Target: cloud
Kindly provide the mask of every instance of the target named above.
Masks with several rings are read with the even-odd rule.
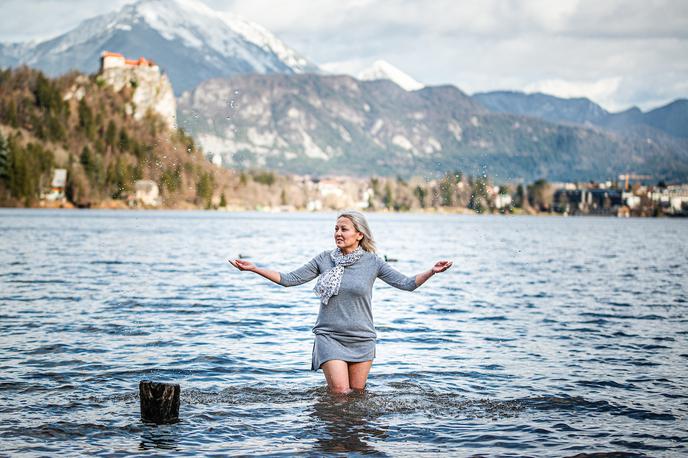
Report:
[[[226,8],[261,23],[316,62],[325,63],[327,68],[354,74],[378,59],[391,61],[425,84],[453,83],[468,93],[498,89],[531,90],[539,85],[558,92],[554,95],[574,94],[588,97],[610,110],[623,109],[635,104],[647,109],[688,94],[681,92],[681,81],[688,79],[688,2],[677,0],[557,0],[487,0],[479,1],[438,0],[431,2],[396,0],[346,2],[323,0],[316,2],[293,0],[276,5],[270,0],[235,0]],[[665,76],[663,89],[654,85],[658,74],[675,75],[672,79]],[[225,2],[217,1],[215,6],[220,7]]]
[[[287,2],[272,0],[202,0],[212,8],[237,14],[266,27],[303,55],[327,68],[354,74],[378,59],[390,61],[424,84],[454,84],[469,93],[500,89],[526,90],[539,87],[586,96],[612,110],[637,105],[645,110],[687,95],[684,81],[688,80],[688,0],[435,0],[431,2],[417,0],[291,0]],[[54,36],[88,17],[105,12],[100,2],[81,0],[3,0],[0,22],[0,39]],[[106,7],[115,9],[131,0],[117,0]],[[614,91],[609,84],[621,75],[621,79]]]
[[[135,0],[109,0],[105,10],[102,2],[90,0],[3,0],[0,9],[0,42],[19,42],[33,40],[42,41],[59,35],[77,26],[81,21],[110,11],[119,9],[122,5],[133,2]]]
[[[328,62],[320,65],[320,68],[329,73],[336,74],[356,75],[366,68],[370,66],[370,62],[365,59],[356,58],[342,61]]]
[[[542,92],[564,98],[571,98],[586,97],[599,101],[603,104],[608,106],[612,103],[622,81],[622,77],[613,77],[609,78],[605,78],[595,81],[573,81],[558,79],[551,79],[533,82],[527,85],[524,89],[527,92]]]

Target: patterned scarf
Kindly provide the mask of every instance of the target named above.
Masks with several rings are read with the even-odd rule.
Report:
[[[320,276],[313,290],[321,297],[322,304],[326,305],[331,297],[338,294],[344,270],[345,267],[353,264],[360,259],[364,252],[360,246],[355,250],[347,255],[343,255],[340,248],[338,247],[330,252],[330,258],[335,262],[335,267],[329,270]]]

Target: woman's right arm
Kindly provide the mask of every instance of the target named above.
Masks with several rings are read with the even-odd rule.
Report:
[[[276,283],[286,287],[300,285],[316,278],[320,273],[317,261],[318,255],[301,267],[289,273],[282,273],[272,270],[260,268],[249,262],[237,259],[228,261],[240,270],[246,270],[254,272]]]
[[[242,271],[250,271],[258,274],[276,283],[280,284],[281,278],[280,273],[276,271],[257,267],[252,263],[248,261],[244,261],[239,259],[230,260],[227,260],[238,269]]]

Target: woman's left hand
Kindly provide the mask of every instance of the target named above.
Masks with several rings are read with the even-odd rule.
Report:
[[[433,266],[432,271],[434,273],[438,273],[442,272],[446,270],[453,265],[452,261],[439,261]]]

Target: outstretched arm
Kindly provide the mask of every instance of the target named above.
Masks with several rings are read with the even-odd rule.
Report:
[[[273,270],[256,267],[254,264],[248,261],[244,261],[239,259],[229,259],[228,261],[236,268],[242,271],[248,271],[256,273],[280,285],[281,277],[279,272]]]
[[[301,267],[291,272],[286,273],[282,273],[272,270],[260,268],[249,262],[237,259],[231,260],[227,260],[240,270],[250,271],[258,274],[282,286],[286,287],[300,285],[316,278],[320,273],[317,261],[318,255]]]
[[[427,281],[430,277],[436,273],[442,272],[446,270],[452,265],[452,261],[439,261],[429,270],[416,275],[412,277],[404,275],[393,268],[386,262],[379,258],[378,257],[380,263],[378,271],[378,277],[390,285],[403,290],[412,291]]]
[[[421,273],[415,276],[415,282],[417,287],[421,285],[425,282],[432,276],[437,273],[443,272],[453,265],[452,261],[439,261],[429,270]]]

